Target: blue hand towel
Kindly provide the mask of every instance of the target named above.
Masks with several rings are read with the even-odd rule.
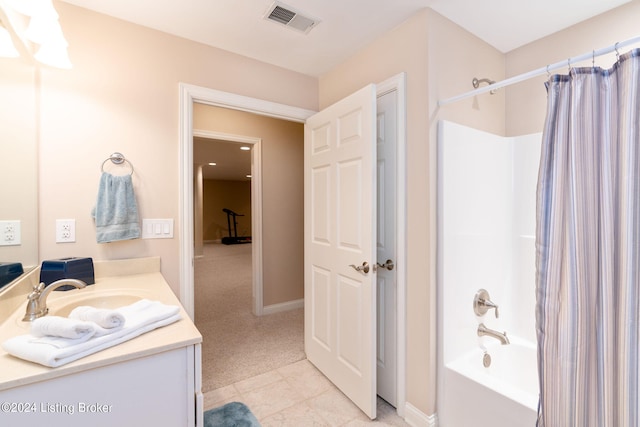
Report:
[[[96,205],[92,212],[96,225],[96,236],[98,244],[122,240],[136,239],[140,237],[140,228],[137,207],[131,175],[115,176],[103,171],[100,181]]]

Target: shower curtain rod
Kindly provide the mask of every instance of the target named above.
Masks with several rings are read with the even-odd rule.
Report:
[[[593,58],[612,52],[629,45],[640,42],[640,36],[635,37],[624,41],[619,42],[607,47],[580,55],[575,57],[539,68],[535,70],[512,77],[462,94],[457,96],[437,101],[439,106],[444,106],[472,96],[484,93],[514,84],[555,70],[563,67],[567,67],[574,63]]]

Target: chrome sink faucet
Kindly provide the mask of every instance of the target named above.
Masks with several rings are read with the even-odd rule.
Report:
[[[511,343],[507,337],[506,332],[502,333],[488,328],[482,323],[478,324],[477,335],[480,336],[489,336],[494,338],[500,341],[503,346]]]
[[[73,279],[62,279],[57,281],[56,281],[47,286],[42,282],[38,285],[34,285],[32,291],[28,296],[28,300],[25,315],[22,320],[25,321],[32,321],[47,314],[48,310],[46,303],[47,298],[50,293],[61,286],[70,285],[80,289],[84,288],[88,285],[81,280]]]

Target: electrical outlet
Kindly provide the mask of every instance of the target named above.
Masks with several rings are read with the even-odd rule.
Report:
[[[21,222],[18,220],[13,220],[11,221],[0,221],[0,246],[14,246],[21,245]]]
[[[75,219],[57,219],[56,222],[56,243],[67,243],[76,241],[75,230]]]

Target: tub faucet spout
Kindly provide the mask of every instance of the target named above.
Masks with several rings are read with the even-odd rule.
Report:
[[[502,333],[488,328],[482,323],[478,324],[477,335],[480,336],[489,336],[494,338],[500,341],[502,345],[506,345],[510,343],[508,338],[506,332]]]

